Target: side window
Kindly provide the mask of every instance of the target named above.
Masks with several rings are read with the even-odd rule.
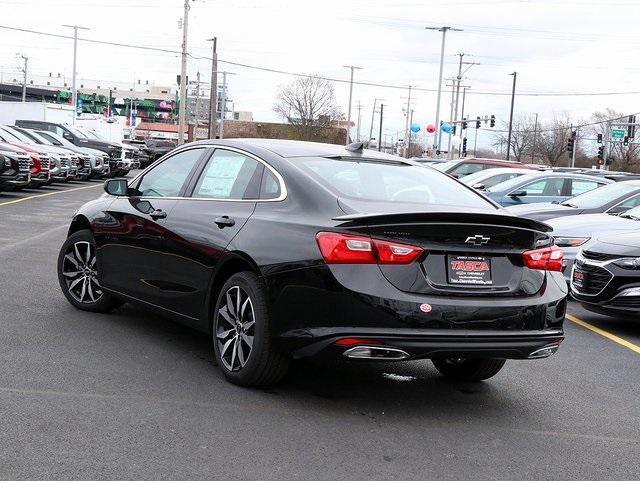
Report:
[[[260,194],[260,199],[274,199],[278,198],[281,194],[281,187],[279,182],[275,175],[268,169],[265,168],[264,173],[262,179]]]
[[[600,186],[599,185],[598,181],[572,179],[571,190],[571,195],[575,196],[594,189]]]
[[[452,171],[460,177],[463,177],[470,174],[480,171],[484,169],[484,165],[479,163],[462,163]]]
[[[167,197],[174,197],[179,195],[186,180],[197,161],[202,154],[203,148],[191,149],[180,152],[168,158],[148,172],[144,175],[137,188],[140,196]]]
[[[250,199],[256,199],[258,196],[263,167],[261,163],[250,157],[243,154],[222,149],[216,149],[209,160],[196,185],[193,194],[194,198],[205,198],[235,200]]]
[[[507,180],[509,180],[519,175],[517,174],[505,173],[497,175],[496,175],[490,178],[486,179],[486,181],[482,183],[484,184],[486,189],[487,188],[492,187]]]
[[[521,189],[516,189],[526,191],[528,196],[561,196],[565,178],[556,177],[542,180],[528,184]]]

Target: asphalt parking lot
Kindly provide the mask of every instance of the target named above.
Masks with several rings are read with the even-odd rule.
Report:
[[[146,479],[377,480],[640,480],[640,323],[590,314],[571,302],[566,327],[567,338],[558,354],[546,360],[511,362],[493,379],[479,384],[452,383],[441,379],[428,361],[413,363],[321,366],[307,363],[295,365],[283,383],[270,390],[243,389],[227,383],[214,364],[209,340],[200,334],[127,305],[108,315],[83,313],[71,307],[60,292],[55,271],[56,258],[75,208],[101,194],[101,182],[71,184],[15,193],[0,193],[0,431],[0,480]]]

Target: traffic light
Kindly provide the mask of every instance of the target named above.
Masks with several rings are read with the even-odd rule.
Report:
[[[629,124],[627,129],[628,137],[628,138],[633,139],[635,135],[635,128],[636,116],[631,114],[628,118],[628,122]]]
[[[601,165],[604,163],[604,146],[599,146],[598,151],[598,156],[597,154],[598,160],[598,164]]]
[[[481,117],[477,116],[476,125],[476,129],[479,129],[481,126]]]
[[[491,115],[490,118],[490,127],[495,127],[495,115]]]
[[[466,123],[467,118],[463,118],[462,127],[463,130],[467,129],[467,121]]]
[[[601,144],[603,140],[603,134],[597,134],[597,143]]]
[[[467,138],[465,137],[462,142],[462,156],[465,157],[467,153]]]
[[[457,126],[454,124],[453,123],[452,130],[452,135],[456,136],[454,135],[456,135]]]
[[[574,149],[575,140],[577,133],[574,131],[573,131],[570,136],[568,140],[567,147],[567,151],[570,153],[572,153]]]
[[[629,144],[629,136],[625,136],[623,140],[623,144],[624,146],[628,146]]]

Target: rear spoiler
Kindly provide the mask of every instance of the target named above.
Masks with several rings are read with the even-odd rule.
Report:
[[[424,223],[436,223],[440,222],[453,223],[486,224],[528,229],[543,232],[552,232],[552,227],[547,224],[531,219],[509,215],[471,212],[467,213],[461,212],[413,212],[411,213],[362,213],[350,214],[333,217],[332,220],[342,222],[341,227],[348,227],[368,225],[378,225]]]

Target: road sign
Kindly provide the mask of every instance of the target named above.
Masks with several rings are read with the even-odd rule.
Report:
[[[622,142],[624,139],[626,135],[626,130],[621,128],[612,128],[610,131],[610,140],[613,141]]]

